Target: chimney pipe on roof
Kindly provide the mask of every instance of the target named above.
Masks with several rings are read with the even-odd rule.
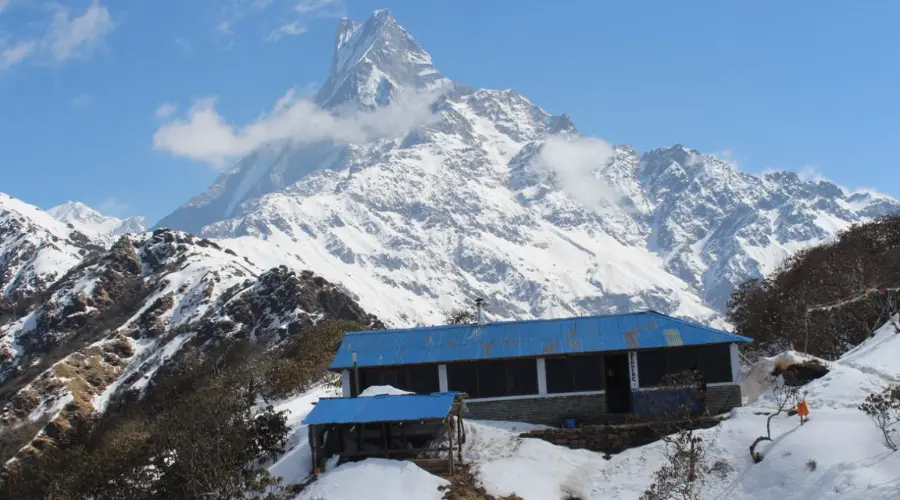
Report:
[[[355,392],[351,390],[351,397],[358,397],[360,392],[361,392],[359,376],[359,370],[357,352],[353,351],[352,353],[353,373],[355,385]]]
[[[484,311],[484,300],[481,298],[477,298],[475,302],[476,304],[476,310],[477,310],[476,314],[477,324],[481,325],[485,324]]]

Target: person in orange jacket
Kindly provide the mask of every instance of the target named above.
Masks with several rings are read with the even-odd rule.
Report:
[[[808,421],[809,412],[809,408],[804,398],[797,404],[797,412],[800,417],[801,425]]]

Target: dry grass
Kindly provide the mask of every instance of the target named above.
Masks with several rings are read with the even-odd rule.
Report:
[[[439,488],[444,491],[443,500],[524,500],[514,493],[499,498],[487,493],[485,489],[479,485],[477,480],[472,472],[470,464],[456,464],[455,475],[449,478],[450,484]]]

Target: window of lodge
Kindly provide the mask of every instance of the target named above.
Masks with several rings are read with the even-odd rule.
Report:
[[[652,387],[659,386],[663,377],[668,374],[673,374],[686,370],[699,369],[703,375],[705,383],[732,382],[730,350],[730,344],[712,344],[706,345],[647,351],[638,351],[638,358],[639,383],[641,387]]]
[[[388,385],[406,391],[422,394],[439,392],[439,375],[437,365],[412,365],[409,366],[364,368],[360,369],[360,384],[364,391],[367,387]],[[351,370],[351,379],[353,378]]]
[[[447,365],[448,386],[449,390],[467,393],[470,398],[484,398],[536,394],[538,393],[536,359],[506,359],[498,360],[453,363]]]
[[[545,364],[547,379],[547,388],[549,393],[563,393],[593,391],[603,390],[605,386],[604,373],[604,355],[586,355],[584,356],[576,356],[552,358],[546,358]]]

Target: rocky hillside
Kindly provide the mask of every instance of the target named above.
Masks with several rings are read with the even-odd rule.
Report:
[[[267,265],[282,263],[315,270],[355,291],[366,309],[394,324],[437,323],[449,309],[465,306],[477,295],[488,298],[490,317],[501,319],[544,317],[650,308],[707,322],[718,321],[735,284],[773,270],[783,259],[798,250],[827,240],[846,227],[900,209],[900,201],[874,193],[850,193],[827,181],[808,181],[786,171],[753,176],[722,160],[679,145],[643,152],[581,136],[567,116],[553,116],[513,90],[473,89],[454,84],[437,70],[430,56],[388,11],[380,10],[360,25],[344,19],[338,27],[331,70],[314,103],[336,113],[375,109],[392,118],[392,106],[407,111],[413,96],[428,97],[422,118],[411,129],[391,130],[365,140],[295,141],[267,145],[225,170],[210,188],[162,220],[158,227],[173,227],[210,237]]]
[[[109,250],[98,249],[79,260],[75,254],[68,272],[35,290],[37,299],[26,303],[13,300],[9,316],[0,325],[0,419],[6,427],[50,419],[49,435],[67,426],[73,417],[104,410],[111,398],[142,391],[164,363],[188,345],[212,350],[223,339],[244,338],[272,347],[323,319],[339,319],[376,327],[381,322],[361,309],[341,288],[308,271],[297,271],[283,267],[264,270],[245,258],[209,240],[166,229],[122,237]],[[31,239],[8,233],[1,242],[10,248],[16,240],[31,246]],[[42,214],[52,228],[60,223]]]

